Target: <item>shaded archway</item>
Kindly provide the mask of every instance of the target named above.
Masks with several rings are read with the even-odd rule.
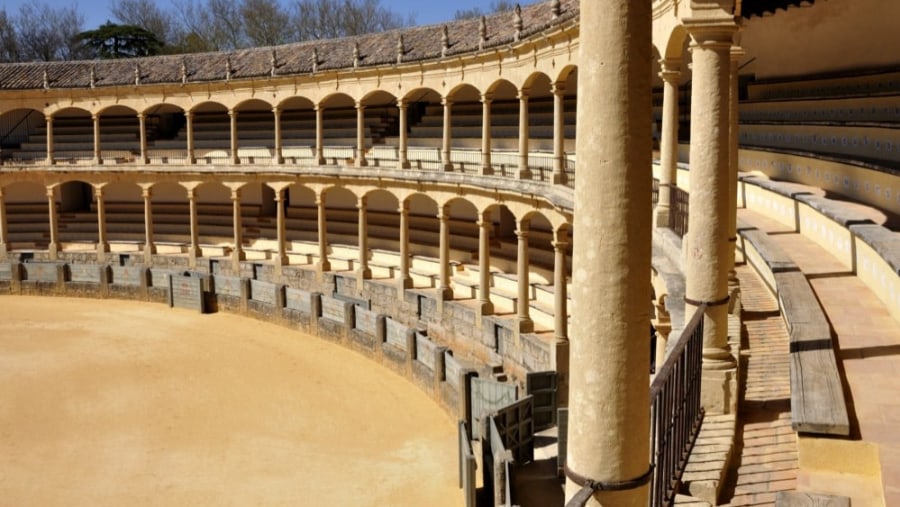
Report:
[[[129,107],[118,105],[114,105],[101,110],[96,113],[98,125],[96,131],[99,135],[98,145],[100,150],[99,158],[108,163],[116,163],[133,162],[141,153],[141,127],[137,111]]]
[[[7,162],[24,163],[32,163],[45,160],[47,155],[46,132],[46,119],[43,113],[34,109],[23,108],[9,110],[0,114],[0,164]]]

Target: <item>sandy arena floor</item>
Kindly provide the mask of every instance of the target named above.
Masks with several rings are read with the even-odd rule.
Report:
[[[0,297],[0,505],[216,505],[457,506],[464,500],[457,486],[456,429],[451,419],[413,385],[359,355],[319,339],[249,319],[224,314],[204,315],[150,303],[5,296]]]

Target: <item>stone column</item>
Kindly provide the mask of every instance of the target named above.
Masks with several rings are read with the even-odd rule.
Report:
[[[397,104],[399,111],[399,144],[398,155],[400,168],[407,169],[411,167],[408,157],[408,102],[404,99],[398,99]]]
[[[551,366],[558,372],[557,395],[557,401],[560,406],[568,406],[569,341],[568,336],[567,268],[566,257],[566,250],[569,244],[566,229],[558,229],[555,233],[555,237],[552,243],[554,250],[554,311],[555,315],[554,326],[554,343],[551,349]]]
[[[238,111],[234,109],[229,109],[228,113],[230,120],[230,152],[231,164],[239,164],[240,162],[238,150],[239,146],[238,141],[238,136],[237,121]]]
[[[9,250],[8,226],[4,193],[3,187],[0,187],[0,259],[5,259]]]
[[[138,113],[139,127],[140,153],[140,164],[148,164],[147,144],[146,121],[146,115],[142,113]]]
[[[450,282],[449,237],[449,205],[442,205],[438,207],[439,231],[439,288],[438,293],[440,298],[444,300],[453,300],[453,293]]]
[[[58,216],[55,195],[55,187],[47,187],[46,194],[48,201],[49,231],[50,241],[48,247],[48,252],[50,260],[56,260],[60,249],[58,234]]]
[[[565,83],[552,83],[551,92],[554,98],[553,148],[554,152],[553,179],[553,184],[565,184],[567,181],[565,151],[565,110],[564,106],[565,90]]]
[[[154,241],[153,228],[152,197],[152,192],[151,187],[147,186],[142,188],[142,194],[144,205],[144,216],[145,238],[144,251],[145,263],[150,264],[152,261],[152,255],[156,253],[156,249]]]
[[[324,128],[324,107],[318,104],[313,107],[316,113],[316,165],[325,165],[324,148],[323,140],[324,134],[323,135]]]
[[[453,171],[453,166],[451,159],[452,127],[452,121],[451,112],[453,101],[447,97],[443,97],[441,102],[443,106],[443,132],[441,158],[442,167],[446,171]]]
[[[105,210],[104,194],[102,186],[96,186],[94,189],[94,196],[96,200],[96,204],[98,225],[98,235],[97,254],[98,260],[102,259],[105,253],[109,253],[110,249],[107,237],[107,228]]]
[[[238,187],[231,190],[231,198],[233,205],[233,224],[234,246],[232,253],[232,261],[235,271],[239,270],[241,261],[245,260],[245,253],[242,245],[243,241],[242,239],[243,235],[241,207],[241,191]]]
[[[55,164],[54,151],[53,121],[53,117],[48,115],[45,118],[46,122],[47,144],[47,157],[46,162],[49,166]]]
[[[654,324],[656,331],[656,340],[655,363],[657,370],[662,366],[666,358],[667,352],[667,345],[668,337],[671,331],[671,319],[665,304],[665,298],[655,302],[656,321]]]
[[[196,188],[190,188],[186,190],[189,204],[190,238],[190,244],[188,254],[191,266],[196,266],[196,259],[202,257],[202,251],[199,244],[199,234],[198,215],[196,197]]]
[[[282,110],[277,106],[272,108],[274,123],[274,145],[273,164],[279,165],[284,163],[283,153],[281,116]]]
[[[368,239],[367,216],[367,198],[363,196],[358,198],[357,209],[358,207],[358,253],[359,267],[357,271],[358,279],[357,287],[361,292],[363,284],[362,280],[371,279],[371,271],[368,265]]]
[[[92,114],[93,132],[93,164],[103,164],[102,160],[100,138],[100,116],[97,114]]]
[[[493,170],[491,158],[492,145],[491,116],[491,112],[492,94],[486,93],[481,95],[481,101],[483,105],[482,138],[482,167],[480,173],[482,175],[489,175],[493,174]]]
[[[399,233],[400,253],[400,269],[398,283],[402,289],[413,288],[413,283],[409,272],[410,264],[409,241],[409,201],[405,200],[400,203],[398,210],[400,217],[400,229]]]
[[[729,254],[727,258],[728,268],[728,278],[729,294],[733,293],[740,286],[735,269],[735,250],[737,239],[737,203],[739,124],[739,62],[745,53],[739,46],[733,46],[730,51],[729,106],[729,179],[728,230]]]
[[[196,162],[194,144],[193,121],[193,112],[189,111],[185,111],[186,127],[186,155],[188,164],[195,164]]]
[[[656,227],[669,227],[671,187],[677,186],[678,138],[679,117],[678,90],[680,75],[680,61],[662,59],[660,63],[662,69],[659,74],[663,81],[663,99],[662,122],[660,132],[660,175],[658,201],[654,217]]]
[[[317,269],[320,274],[330,270],[330,263],[327,254],[328,243],[327,236],[326,209],[325,194],[320,192],[316,196],[318,231],[319,262],[318,260]]]
[[[693,68],[691,99],[690,193],[688,231],[685,243],[685,319],[690,319],[699,305],[705,303],[703,349],[702,403],[709,414],[732,412],[737,399],[732,396],[736,362],[732,356],[727,338],[728,291],[727,286],[729,247],[728,237],[729,197],[729,109],[730,51],[735,26],[730,19],[717,23],[711,21],[687,26],[692,39],[691,45]]]
[[[651,215],[649,207],[652,185],[651,158],[651,1],[597,0],[581,3],[580,24],[591,29],[581,31],[578,77],[579,100],[576,143],[579,160],[596,161],[590,171],[579,172],[574,194],[574,242],[570,361],[569,432],[566,497],[569,501],[581,488],[575,478],[582,477],[608,485],[641,479],[649,471],[649,360],[648,347],[651,253]],[[648,487],[639,483],[633,488],[620,491],[594,491],[588,506],[647,507]]]
[[[494,313],[494,306],[490,298],[491,286],[490,257],[490,233],[492,225],[489,212],[485,211],[479,213],[478,219],[479,235],[479,300],[482,315],[490,315]]]
[[[355,164],[358,167],[364,167],[368,165],[365,153],[365,105],[360,101],[356,101],[357,121],[357,154]]]
[[[517,179],[531,179],[532,175],[529,166],[529,139],[530,135],[529,128],[529,122],[528,89],[522,88],[517,95],[520,104],[519,113],[519,157]]]
[[[277,255],[274,261],[276,266],[283,266],[288,264],[288,259],[286,253],[286,235],[284,197],[285,188],[275,190],[276,218]]]
[[[518,285],[517,298],[517,314],[520,332],[528,333],[533,332],[534,326],[532,319],[530,317],[530,288],[529,249],[528,240],[530,223],[528,219],[524,219],[519,221],[517,230],[515,232],[518,240],[517,265],[517,281]]]

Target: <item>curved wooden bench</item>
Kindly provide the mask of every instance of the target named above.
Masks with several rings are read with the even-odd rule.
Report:
[[[748,245],[753,251],[747,259],[760,258],[764,265],[755,265],[758,272],[764,269],[769,273],[761,273],[763,277],[773,281],[782,315],[789,333],[791,361],[790,375],[791,381],[791,409],[792,427],[796,432],[848,436],[849,432],[849,418],[840,374],[835,355],[830,325],[806,277],[799,269],[787,253],[771,240],[765,232],[742,226],[739,232],[744,239],[744,252],[749,253]]]

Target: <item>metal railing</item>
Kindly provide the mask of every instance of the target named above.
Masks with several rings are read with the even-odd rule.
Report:
[[[683,238],[688,230],[689,199],[689,195],[685,190],[675,186],[670,186],[670,205],[669,226],[678,236]]]
[[[682,476],[702,422],[704,413],[700,400],[703,336],[703,318],[707,306],[701,305],[690,320],[662,366],[658,368],[650,387],[651,417],[651,463],[653,472],[650,481],[650,507],[672,506]]]

